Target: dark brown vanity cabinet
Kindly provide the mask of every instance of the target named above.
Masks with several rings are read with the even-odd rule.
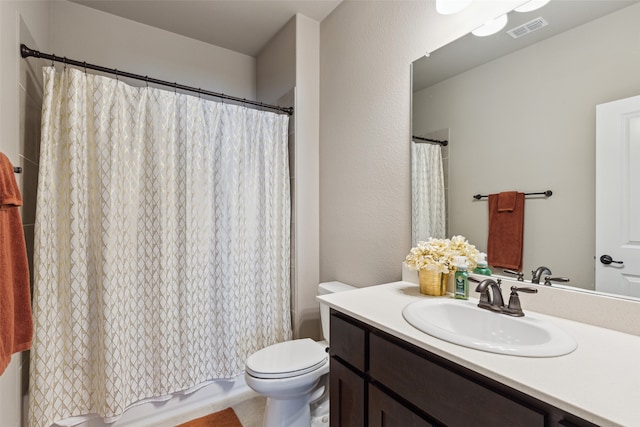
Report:
[[[330,337],[330,395],[331,427],[371,426],[376,427],[425,427],[429,426],[498,427],[594,426],[595,425],[479,374],[469,369],[399,339],[332,309]]]

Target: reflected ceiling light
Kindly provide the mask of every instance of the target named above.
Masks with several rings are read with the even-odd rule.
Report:
[[[528,12],[536,10],[546,5],[551,0],[530,0],[530,1],[514,9],[515,11],[520,12]]]
[[[472,32],[473,35],[480,37],[488,36],[496,33],[505,27],[508,21],[507,14],[498,17],[486,23]]]
[[[448,15],[457,13],[461,11],[469,5],[473,0],[436,0],[436,8],[437,12],[443,15]]]

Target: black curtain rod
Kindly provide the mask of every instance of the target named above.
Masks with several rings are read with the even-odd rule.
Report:
[[[248,104],[285,113],[289,115],[293,115],[294,107],[284,107],[276,106],[223,94],[192,87],[176,83],[169,82],[149,77],[92,64],[57,56],[53,54],[47,54],[31,49],[24,44],[20,44],[21,58],[36,57],[75,66],[107,73],[143,81],[158,85],[166,86],[185,91],[193,92],[204,95],[208,95],[213,97],[235,101],[244,104]]]
[[[446,146],[448,145],[448,141],[446,140],[440,140],[428,138],[425,138],[416,136],[412,136],[412,139],[421,141],[430,142],[442,145],[442,146]]]
[[[533,195],[544,195],[545,197],[549,197],[553,194],[551,190],[548,190],[543,192],[527,193],[523,193],[526,195],[524,196]],[[483,195],[477,194],[473,196],[474,199],[479,200],[483,198],[487,198],[489,196],[487,195]]]

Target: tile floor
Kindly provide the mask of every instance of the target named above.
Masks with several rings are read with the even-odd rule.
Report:
[[[258,396],[236,403],[231,406],[242,423],[243,427],[261,427],[266,403],[266,398],[262,396]]]

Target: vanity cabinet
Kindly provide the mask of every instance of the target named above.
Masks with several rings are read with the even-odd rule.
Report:
[[[552,426],[583,427],[595,425],[475,372],[336,311],[332,309],[330,336],[330,396],[331,426],[336,427],[368,426],[377,427],[477,426],[542,427]]]

